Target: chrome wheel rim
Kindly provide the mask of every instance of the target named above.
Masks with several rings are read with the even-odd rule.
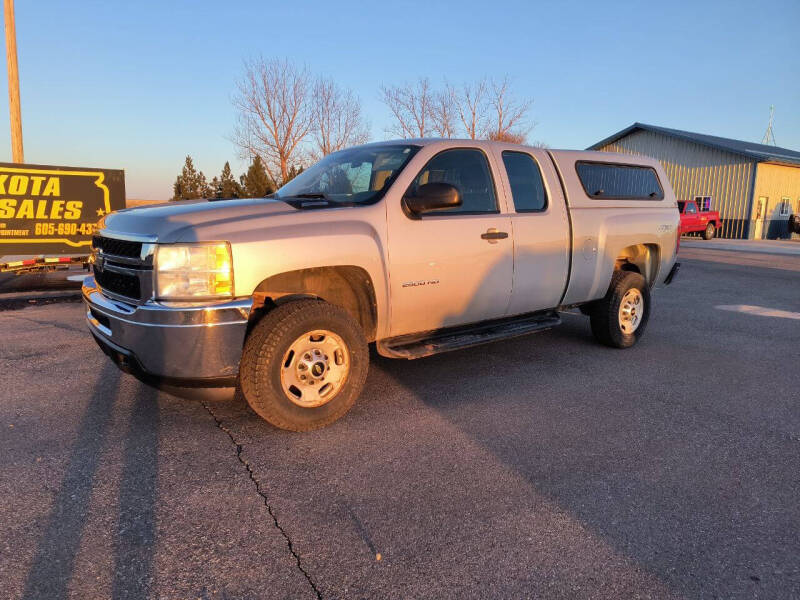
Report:
[[[645,308],[644,298],[640,290],[636,288],[631,288],[625,292],[621,301],[618,316],[620,329],[625,334],[632,334],[638,327],[641,323]]]
[[[284,355],[281,365],[280,377],[282,389],[290,401],[299,406],[309,408],[321,406],[332,400],[345,384],[350,368],[350,357],[346,345],[340,336],[328,330],[314,330],[300,336],[290,346]]]

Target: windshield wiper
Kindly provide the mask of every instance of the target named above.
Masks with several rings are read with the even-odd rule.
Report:
[[[319,208],[326,208],[332,206],[337,206],[341,204],[333,200],[326,193],[301,193],[297,194],[292,194],[284,196],[275,195],[276,198],[285,202],[298,209]]]
[[[325,200],[329,202],[333,202],[327,194],[323,193],[302,193],[298,194],[294,194],[290,197],[302,198],[317,199],[321,199]]]

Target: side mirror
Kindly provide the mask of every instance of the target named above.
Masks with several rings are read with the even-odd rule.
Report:
[[[406,207],[411,213],[416,215],[438,209],[443,209],[461,206],[462,202],[461,196],[458,188],[450,184],[437,182],[425,184],[419,187],[416,194],[412,196],[405,196],[403,200]]]

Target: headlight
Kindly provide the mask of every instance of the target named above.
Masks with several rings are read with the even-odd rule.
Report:
[[[158,244],[155,259],[155,277],[156,297],[160,299],[179,300],[189,300],[205,298],[218,298],[231,297],[233,293],[233,272],[230,245],[226,242],[175,244]]]

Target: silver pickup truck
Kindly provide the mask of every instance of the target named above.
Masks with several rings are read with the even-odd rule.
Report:
[[[367,375],[371,341],[383,356],[411,359],[550,328],[560,322],[559,311],[577,307],[590,318],[592,332],[601,343],[618,348],[631,347],[644,333],[651,307],[651,290],[657,283],[669,283],[678,269],[679,217],[676,200],[660,163],[648,158],[596,152],[552,151],[504,143],[468,140],[403,140],[362,145],[329,155],[268,198],[188,201],[119,211],[105,216],[93,244],[93,273],[82,286],[89,328],[101,348],[122,368],[151,383],[187,386],[230,386],[238,383],[252,410],[277,427],[297,431],[322,427],[345,415],[360,393]]]

